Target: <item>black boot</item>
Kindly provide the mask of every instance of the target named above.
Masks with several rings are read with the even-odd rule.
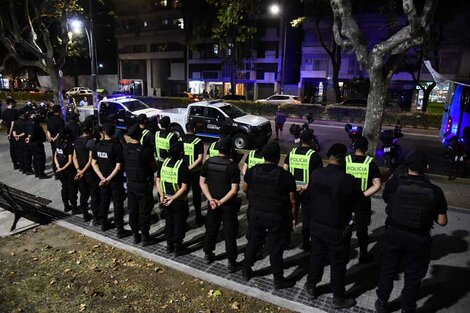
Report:
[[[253,272],[251,268],[252,267],[243,266],[242,271],[242,276],[245,281],[249,281],[253,276]]]
[[[64,203],[64,212],[68,212],[72,210],[72,206],[70,204],[66,203]]]
[[[242,267],[240,263],[234,260],[233,261],[229,261],[228,266],[227,268],[229,273],[234,273],[242,269]]]
[[[375,303],[375,308],[377,313],[387,313],[387,302],[385,301],[383,301],[378,298]]]
[[[117,229],[117,238],[124,238],[132,235],[132,231],[124,229],[124,227],[122,226],[118,226]]]
[[[86,222],[90,221],[93,217],[88,211],[89,210],[85,210],[84,212],[83,210],[83,221]]]
[[[154,245],[158,242],[157,241],[154,237],[151,236],[147,233],[142,232],[142,238],[143,236],[142,245],[143,247],[147,246]]]
[[[177,244],[175,244],[175,248],[174,252],[176,257],[178,257],[184,255],[184,251],[185,252],[183,247],[181,243]]]
[[[166,248],[166,252],[169,254],[173,253],[175,249],[174,246],[173,242],[171,242],[167,241],[166,244],[167,244]]]
[[[353,306],[357,304],[356,303],[355,299],[343,297],[335,296],[333,298],[332,304],[333,302],[333,307],[336,309],[348,308]]]
[[[307,294],[310,298],[310,299],[314,299],[318,296],[317,295],[315,291],[315,286],[313,286],[310,284],[306,282],[304,286],[304,289]]]
[[[134,244],[138,244],[142,241],[142,237],[138,231],[136,232],[134,232],[133,235],[133,242]]]
[[[106,231],[110,229],[114,228],[114,224],[109,222],[108,220],[105,220],[101,221],[101,229],[102,231]]]
[[[281,275],[275,275],[274,278],[274,288],[277,289],[285,289],[293,287],[295,285],[295,281],[292,281],[288,280]]]
[[[71,207],[72,215],[81,214],[82,214],[82,210],[80,209],[75,205],[71,205]]]
[[[214,262],[215,261],[215,257],[214,253],[210,252],[211,253],[205,253],[204,259],[205,263],[206,264],[210,264]]]

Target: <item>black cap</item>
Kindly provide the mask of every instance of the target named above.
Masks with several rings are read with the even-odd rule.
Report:
[[[216,142],[215,149],[224,154],[227,155],[229,154],[232,148],[232,143],[230,139],[226,137],[225,138],[221,138],[217,143]]]
[[[313,140],[313,136],[312,132],[308,129],[309,130],[303,130],[299,137],[302,142],[307,143],[311,142]]]
[[[72,132],[68,127],[64,127],[60,133],[59,135],[62,141],[63,140],[70,140],[72,136]]]
[[[171,124],[170,118],[167,116],[163,116],[165,117],[160,118],[159,122],[160,126],[164,129],[168,129],[170,126],[170,122]]]
[[[148,119],[146,114],[139,114],[137,118],[138,123],[140,124],[144,124],[146,123]]]
[[[182,142],[181,141],[177,141],[173,143],[172,143],[169,149],[168,153],[171,158],[175,159],[180,158],[183,152],[184,147]]]
[[[354,144],[354,148],[355,150],[359,149],[365,152],[366,151],[368,147],[368,143],[369,143],[366,137],[362,136],[355,139]]]
[[[273,142],[265,145],[261,151],[262,154],[265,160],[271,162],[278,162],[280,158],[280,147],[278,143]]]
[[[135,140],[140,140],[140,139],[142,135],[142,131],[138,123],[136,123],[129,127],[127,131],[127,135],[131,138]]]
[[[420,173],[424,173],[426,170],[429,163],[428,159],[426,155],[423,151],[417,150],[413,150],[409,152],[405,158],[405,165],[410,169],[414,171],[416,171]]]
[[[334,143],[329,149],[327,153],[327,157],[329,158],[332,156],[336,159],[344,159],[346,155],[347,151],[347,147],[343,144],[341,143]]]

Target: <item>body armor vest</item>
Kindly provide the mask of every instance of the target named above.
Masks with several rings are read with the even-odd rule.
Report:
[[[254,166],[252,182],[249,188],[249,196],[250,204],[256,211],[281,214],[286,213],[286,197],[282,195],[279,184],[279,178],[282,170],[278,167],[268,172],[262,170],[261,166]]]
[[[209,150],[209,157],[211,157],[218,156],[219,154],[219,150],[215,149],[216,143],[218,142],[214,142],[210,145]]]
[[[197,157],[195,149],[196,145],[200,142],[201,142],[201,139],[197,138],[195,138],[195,139],[188,143],[186,142],[182,145],[184,145],[184,161],[190,166],[194,163]]]
[[[178,183],[179,179],[179,169],[183,161],[178,159],[173,166],[170,166],[169,163],[172,159],[168,158],[164,160],[160,173],[160,182],[162,191],[166,194],[174,195],[178,191],[180,187]]]
[[[135,182],[145,182],[149,181],[150,177],[148,171],[147,172],[144,165],[141,161],[141,154],[142,146],[137,146],[133,145],[133,146],[126,145],[124,148],[123,154],[125,166],[126,175],[129,180]]]
[[[163,162],[167,156],[170,148],[170,141],[173,135],[175,135],[171,132],[170,132],[165,136],[162,135],[160,130],[155,135],[155,144],[157,159],[158,161]]]
[[[116,165],[116,163],[111,159],[114,142],[110,140],[104,140],[106,141],[101,141],[96,144],[97,162],[97,163],[102,174],[106,177],[110,175],[114,169]]]
[[[399,178],[399,184],[397,189],[393,195],[392,195],[387,208],[388,217],[391,225],[408,228],[412,230],[424,233],[429,232],[432,227],[435,215],[435,211],[436,207],[434,191],[431,184],[425,181],[418,181],[405,176]]]
[[[310,160],[311,156],[316,152],[312,149],[307,150],[305,154],[297,153],[297,148],[294,148],[289,155],[289,170],[294,177],[296,181],[297,185],[304,185],[309,183],[310,175],[309,171],[310,165]]]
[[[230,177],[228,175],[227,171],[229,166],[232,162],[226,157],[213,157],[205,162],[208,162],[207,171],[207,177],[206,177],[209,190],[212,196],[217,199],[221,199],[230,191],[231,187]]]
[[[368,190],[367,189],[367,187],[369,175],[369,165],[373,160],[373,158],[367,155],[364,161],[365,162],[353,162],[352,157],[351,155],[348,155],[345,160],[346,162],[346,174],[350,174],[360,181],[362,191]]]
[[[79,166],[80,169],[83,169],[88,162],[89,158],[89,151],[86,147],[86,145],[88,141],[88,137],[80,137],[75,140],[74,145],[76,156]]]
[[[252,150],[251,152],[250,150],[249,157],[248,168],[250,168],[258,164],[261,164],[265,162],[265,161],[264,157],[257,157],[256,154],[257,151],[256,150]]]

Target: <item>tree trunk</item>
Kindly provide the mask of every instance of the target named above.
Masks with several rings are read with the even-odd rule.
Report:
[[[331,59],[332,64],[333,68],[332,77],[333,81],[333,85],[335,93],[336,103],[340,103],[342,101],[342,97],[341,92],[339,85],[339,74],[341,66],[341,46],[336,46],[333,52]]]
[[[363,136],[367,138],[369,142],[369,146],[367,154],[371,156],[375,156],[378,144],[379,136],[381,129],[387,95],[387,87],[388,85],[383,73],[383,60],[377,57],[374,63],[368,71],[370,82],[370,88],[368,97],[365,121],[363,132]]]
[[[74,57],[74,86],[79,86],[78,69],[78,62],[76,57]]]
[[[47,72],[51,79],[51,85],[53,93],[54,104],[59,105],[62,107],[62,112],[65,119],[66,113],[66,108],[64,104],[62,92],[62,82],[59,70],[53,69],[51,69],[47,71]]]
[[[425,88],[424,87],[423,94],[423,101],[422,110],[423,112],[427,112],[429,100],[429,97],[431,92],[436,85],[436,84],[434,81],[433,83]]]

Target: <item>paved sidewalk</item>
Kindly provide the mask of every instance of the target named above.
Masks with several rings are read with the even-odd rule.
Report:
[[[332,294],[327,284],[329,280],[329,267],[326,267],[323,280],[319,286],[324,294],[314,301],[309,300],[302,288],[305,282],[309,257],[299,249],[301,229],[297,228],[293,240],[297,247],[285,252],[286,267],[285,274],[291,278],[297,280],[296,286],[287,290],[277,291],[272,288],[272,277],[269,273],[269,256],[264,252],[264,258],[257,263],[254,269],[256,277],[247,283],[242,280],[241,273],[227,274],[224,244],[220,237],[216,249],[217,261],[208,266],[204,264],[201,246],[205,227],[195,228],[193,207],[188,220],[192,228],[187,234],[185,242],[189,254],[178,258],[166,255],[163,234],[164,221],[155,221],[150,232],[155,234],[160,242],[153,246],[143,248],[139,245],[133,245],[130,237],[122,240],[116,238],[115,231],[102,232],[98,229],[82,222],[80,215],[60,219],[59,224],[118,247],[144,256],[161,263],[201,278],[296,311],[305,312],[336,312],[331,307]],[[445,227],[436,227],[433,233],[433,249],[432,262],[422,286],[419,305],[423,307],[422,312],[467,312],[470,305],[470,254],[468,250],[470,242],[470,210],[460,209],[452,209],[449,213],[449,224]],[[60,196],[60,183],[53,179],[39,180],[12,170],[8,152],[6,136],[0,135],[0,181],[9,185],[51,200],[51,208],[63,212]],[[353,296],[357,297],[358,306],[340,312],[372,312],[374,303],[376,299],[375,288],[378,272],[378,265],[358,265],[357,239],[353,237],[351,259],[348,265],[347,282],[347,290]],[[384,202],[375,197],[372,201],[373,211],[372,224],[369,230],[372,234],[370,248],[378,260],[380,256],[380,241],[383,235],[384,213]],[[240,227],[239,237],[237,241],[240,253],[238,260],[243,260],[242,256],[246,243],[246,202],[245,200],[239,215]],[[399,310],[399,304],[396,300],[403,285],[403,274],[400,274],[392,294],[392,306],[394,310]],[[454,196],[469,199],[470,195],[468,187],[465,193]],[[48,159],[50,162],[50,150],[47,144]]]

